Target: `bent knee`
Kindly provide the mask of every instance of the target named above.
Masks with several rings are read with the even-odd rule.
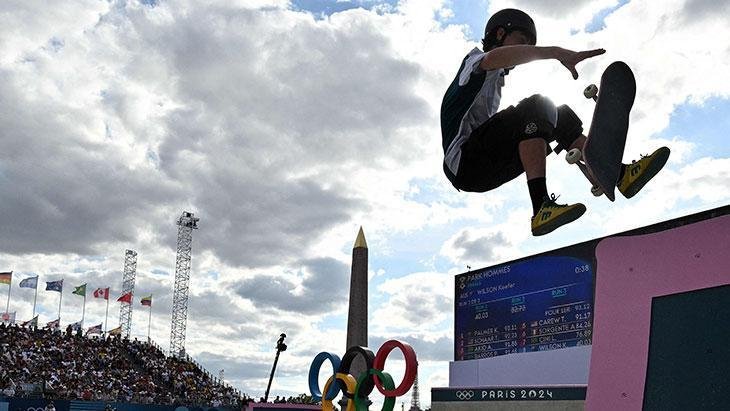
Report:
[[[535,94],[519,102],[516,107],[520,111],[521,124],[523,132],[522,139],[537,138],[541,138],[549,142],[552,141],[552,136],[558,120],[558,111],[555,105],[550,99],[539,94]]]
[[[524,117],[530,118],[529,117],[538,119],[547,122],[553,126],[553,128],[557,125],[558,111],[554,103],[548,98],[539,94],[535,94],[523,100],[516,106],[522,111]]]
[[[561,105],[558,109],[558,119],[555,134],[555,139],[558,143],[556,150],[557,153],[564,149],[566,150],[571,147],[575,140],[582,135],[583,129],[581,120],[571,108],[566,105]]]

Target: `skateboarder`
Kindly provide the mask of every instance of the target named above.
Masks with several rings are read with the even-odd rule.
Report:
[[[442,145],[445,154],[443,169],[450,182],[459,190],[474,192],[485,192],[496,188],[525,172],[533,210],[531,229],[533,235],[543,235],[580,217],[587,210],[583,204],[557,204],[555,194],[548,196],[546,181],[546,157],[552,150],[548,143],[557,142],[556,153],[575,148],[582,150],[587,138],[583,134],[582,122],[568,105],[556,106],[547,98],[536,94],[498,112],[502,89],[505,84],[505,77],[515,66],[543,59],[556,59],[578,79],[576,65],[584,60],[606,53],[602,48],[577,52],[558,47],[535,47],[537,36],[534,22],[525,12],[514,9],[504,9],[491,16],[486,25],[482,50],[474,48],[463,60],[456,76],[444,95],[441,108]],[[670,150],[663,148],[629,165],[623,165],[617,188],[628,198],[636,194],[662,167]]]

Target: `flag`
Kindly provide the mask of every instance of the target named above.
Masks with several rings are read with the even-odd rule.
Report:
[[[87,284],[83,284],[83,285],[76,287],[72,293],[77,295],[85,297],[86,295],[86,288]]]
[[[47,323],[47,325],[43,328],[55,329],[59,328],[60,324],[60,319],[57,319],[52,321]]]
[[[16,312],[5,312],[1,314],[0,315],[0,321],[4,322],[11,323],[11,324],[15,322]]]
[[[109,331],[108,334],[111,335],[121,335],[121,326],[118,327],[114,329]]]
[[[12,275],[12,271],[10,272],[1,272],[0,275],[0,283],[5,284],[11,284]]]
[[[61,292],[63,287],[63,280],[64,279],[56,281],[46,282],[46,291],[56,291]]]
[[[79,321],[72,324],[70,324],[71,329],[74,331],[81,329],[82,323],[81,325],[81,321]]]
[[[129,293],[124,294],[117,299],[117,301],[121,302],[125,302],[131,304],[132,302],[132,292],[127,292]]]
[[[109,289],[108,287],[106,288],[97,288],[94,292],[93,294],[94,298],[102,298],[108,300],[109,296]]]
[[[152,295],[148,296],[141,299],[141,305],[146,306],[151,306],[152,304]]]
[[[101,334],[102,332],[102,323],[99,324],[89,328],[86,333],[87,335],[92,334]]]
[[[32,277],[26,278],[24,279],[20,282],[19,287],[24,288],[28,288],[37,289],[38,277],[39,276],[34,276],[36,277]]]
[[[21,323],[21,327],[25,327],[28,326],[33,327],[37,327],[38,319],[38,315],[37,315],[32,319]]]

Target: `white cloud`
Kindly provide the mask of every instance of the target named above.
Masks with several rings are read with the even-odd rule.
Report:
[[[626,60],[635,70],[639,86],[627,150],[627,160],[665,143],[674,151],[666,170],[634,200],[612,203],[590,197],[587,183],[561,159],[549,158],[548,186],[566,202],[583,201],[590,207],[586,216],[545,240],[529,237],[529,198],[522,178],[488,194],[459,193],[442,177],[439,114],[440,99],[465,53],[477,44],[464,38],[463,26],[444,26],[438,21],[453,14],[446,1],[403,1],[393,8],[356,9],[321,18],[287,9],[286,1],[182,1],[147,6],[136,2],[105,3],[78,1],[50,8],[17,1],[3,2],[0,11],[9,23],[0,27],[0,124],[3,148],[0,152],[0,212],[4,220],[0,264],[22,274],[40,273],[42,282],[63,275],[70,281],[117,286],[125,247],[139,251],[138,287],[155,293],[152,334],[165,347],[167,343],[177,216],[185,209],[202,218],[194,237],[188,348],[213,367],[232,360],[226,374],[254,395],[265,386],[273,342],[282,330],[292,339],[288,362],[282,362],[285,381],[293,390],[307,391],[301,373],[316,352],[344,346],[344,325],[323,324],[322,313],[342,314],[351,247],[359,225],[364,225],[372,260],[401,253],[404,247],[392,238],[418,233],[443,244],[438,255],[418,256],[425,268],[396,279],[397,267],[378,265],[373,273],[380,286],[374,292],[386,303],[370,313],[392,319],[375,327],[372,335],[409,337],[437,362],[421,384],[445,384],[443,355],[452,309],[452,273],[512,259],[728,202],[729,159],[711,156],[689,162],[703,138],[675,133],[673,140],[659,139],[676,107],[729,96],[730,47],[711,40],[728,38],[726,4],[705,1],[629,2],[606,17],[604,29],[590,34],[583,30],[597,13],[618,4],[608,0],[572,2],[493,1],[489,9],[515,5],[529,10],[538,24],[539,45],[562,45],[575,49],[605,47],[608,54],[578,66],[582,77],[576,81],[554,60],[520,67],[509,74],[502,104],[512,104],[536,92],[572,106],[589,127],[592,105],[582,97],[582,90],[611,60]],[[57,294],[40,292],[38,302],[46,321],[56,314]],[[12,298],[22,319],[31,314],[25,289]],[[87,306],[88,320],[103,317],[103,303]],[[64,319],[78,315],[78,307],[65,298]],[[144,333],[144,323],[135,309],[135,333]]]
[[[425,272],[412,274],[395,279],[386,280],[376,288],[381,295],[388,295],[387,301],[379,306],[372,314],[373,318],[387,319],[387,321],[379,321],[369,332],[379,335],[388,335],[415,332],[422,333],[426,331],[435,332],[440,328],[443,322],[448,320],[453,302],[453,279],[449,276],[439,273],[429,273]]]

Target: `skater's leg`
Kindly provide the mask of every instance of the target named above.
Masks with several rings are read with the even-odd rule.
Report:
[[[585,145],[587,141],[587,137],[582,132],[582,122],[574,112],[567,105],[563,105],[558,108],[558,125],[555,132],[558,145],[556,148],[556,154],[565,148],[566,152],[577,148],[581,153],[585,152]],[[582,170],[591,184],[597,188],[596,180],[587,168],[583,168]],[[581,166],[577,162],[576,166]]]
[[[519,160],[527,178],[527,183],[533,210],[533,215],[537,214],[542,204],[548,197],[546,184],[546,156],[549,151],[548,142],[552,141],[552,137],[557,121],[557,110],[554,104],[548,99],[539,95],[534,95],[521,101],[516,107],[519,114],[519,120],[517,124],[517,134],[516,138],[519,142],[517,148]]]
[[[566,105],[562,105],[557,108],[558,116],[554,134],[555,140],[558,144],[555,150],[557,154],[564,150],[568,150],[576,147],[582,151],[586,138],[583,134],[582,122],[575,112]]]
[[[584,147],[587,140],[586,136],[582,134],[576,138],[573,142],[569,148],[569,150],[574,149],[578,149],[582,152],[584,151]]]
[[[545,178],[547,144],[545,140],[541,138],[535,138],[521,141],[519,145],[519,155],[528,180],[541,177]]]
[[[533,209],[533,215],[536,215],[543,202],[548,196],[545,174],[546,168],[546,156],[547,144],[545,140],[540,138],[525,140],[521,141],[518,147],[520,159],[526,174],[528,187]]]
[[[582,131],[580,121],[576,122],[569,118],[561,122],[559,117],[561,110],[556,109],[554,105],[546,98],[536,95],[524,100],[518,104],[518,108],[522,108],[524,122],[521,129],[520,141],[518,149],[520,160],[526,173],[529,191],[533,207],[533,216],[531,224],[532,234],[536,236],[546,234],[579,218],[587,210],[583,204],[557,204],[554,196],[548,197],[546,183],[546,156],[548,152],[548,142],[553,141],[553,134],[559,131],[563,133],[555,137],[568,136],[558,143],[566,143],[564,147],[570,146]]]

